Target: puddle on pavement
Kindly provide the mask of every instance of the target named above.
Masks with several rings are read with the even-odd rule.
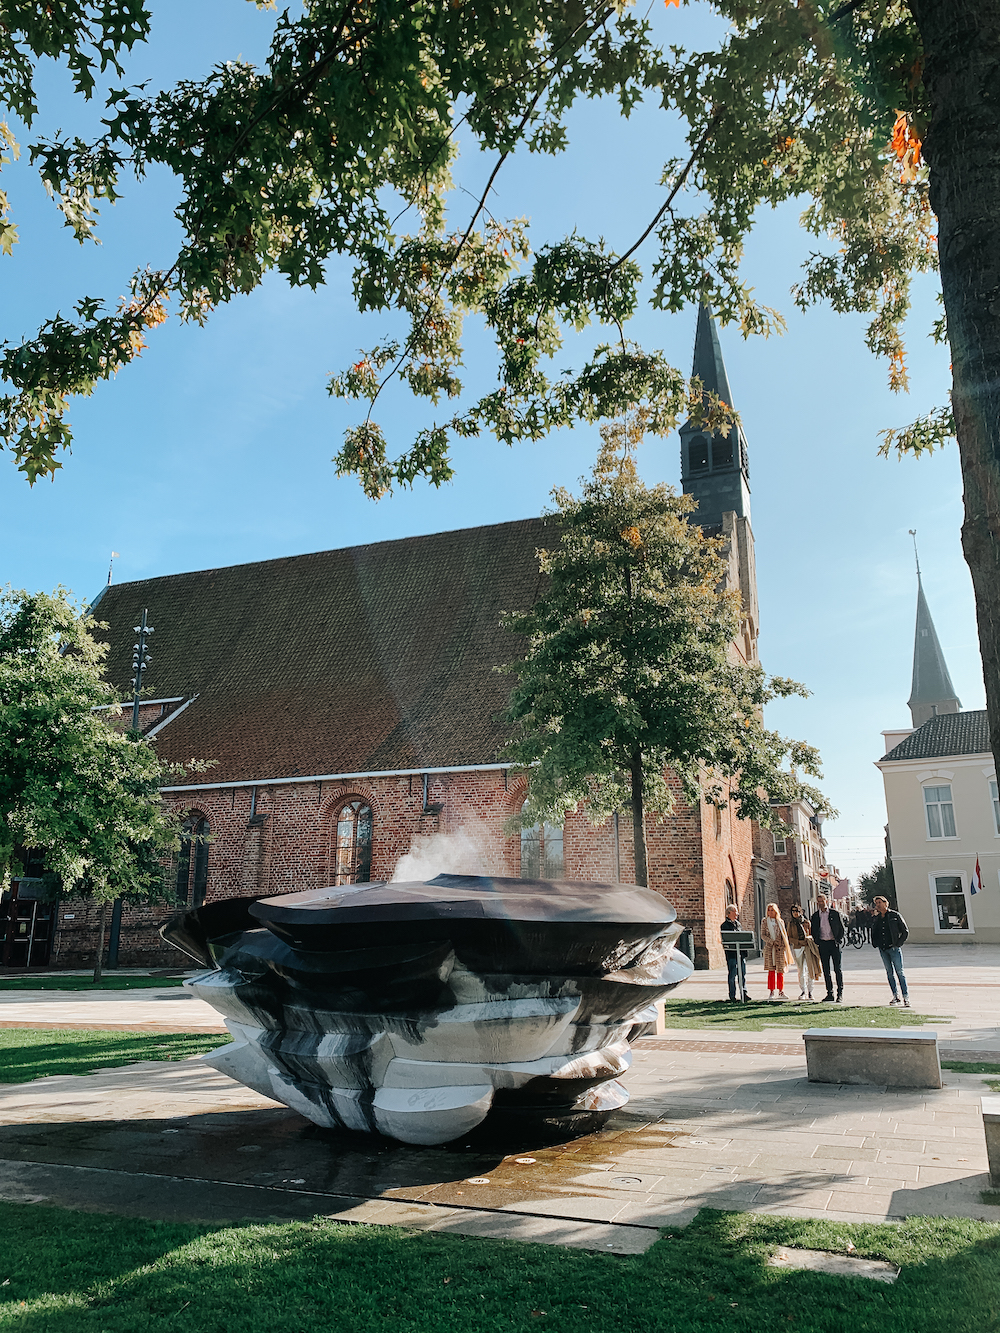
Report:
[[[604,1192],[594,1173],[608,1173],[607,1194],[618,1198],[632,1180],[640,1192],[644,1173],[637,1157],[691,1141],[687,1131],[616,1116],[594,1133],[569,1139],[487,1122],[455,1143],[431,1147],[407,1145],[379,1137],[318,1128],[285,1108],[218,1112],[156,1120],[68,1122],[0,1126],[0,1158],[210,1180],[290,1190],[370,1198],[423,1199],[463,1206],[495,1208],[541,1196],[593,1196]],[[572,1183],[586,1174],[586,1186]]]

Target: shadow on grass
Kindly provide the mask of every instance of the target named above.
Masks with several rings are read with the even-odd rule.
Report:
[[[210,1051],[232,1040],[228,1034],[174,1033],[149,1034],[121,1031],[10,1028],[0,1030],[0,1084],[15,1084],[53,1075],[86,1075],[100,1068],[118,1067],[139,1061],[158,1060],[181,1060]]]
[[[951,1020],[887,1006],[855,1006],[844,1004],[757,1001],[741,1004],[727,1001],[669,998],[665,1002],[665,1020],[667,1028],[715,1028],[731,1030],[759,1031],[772,1026],[804,1027],[898,1027]]]
[[[10,1283],[0,1288],[0,1325],[31,1333],[162,1333],[176,1329],[192,1333],[297,1333],[307,1330],[418,1330],[422,1333],[464,1333],[545,1328],[565,1333],[666,1333],[787,1328],[812,1333],[843,1333],[844,1329],[899,1333],[983,1333],[995,1327],[1000,1300],[1000,1225],[950,1219],[922,1219],[872,1226],[704,1211],[684,1231],[668,1231],[645,1256],[615,1257],[552,1247],[398,1231],[394,1228],[342,1226],[326,1221],[213,1228],[117,1219],[27,1205],[1,1204],[0,1222],[5,1238],[2,1268]],[[896,1285],[767,1267],[766,1260],[779,1245],[844,1251],[850,1242],[859,1256],[889,1259],[902,1268]]]

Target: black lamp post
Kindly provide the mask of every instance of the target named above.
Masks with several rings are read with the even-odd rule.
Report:
[[[146,637],[154,631],[154,627],[147,624],[147,608],[143,608],[140,626],[134,627],[139,637],[138,641],[134,646],[133,656],[134,686],[132,724],[132,730],[137,732],[139,728],[139,719],[140,697],[143,674],[145,669],[151,660],[151,655],[147,652]]]
[[[139,729],[139,712],[143,673],[151,660],[146,641],[148,635],[153,632],[153,627],[147,624],[147,608],[143,608],[140,626],[133,627],[139,637],[133,651],[133,695],[132,730],[137,733]],[[123,902],[120,897],[113,902],[108,951],[108,969],[117,969]],[[100,974],[103,949],[104,927],[106,906],[102,904],[99,915],[98,964],[94,979]]]

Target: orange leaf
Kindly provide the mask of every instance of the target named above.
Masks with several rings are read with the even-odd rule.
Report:
[[[914,181],[921,159],[922,141],[910,124],[907,112],[897,112],[889,148],[896,156],[902,167],[901,183],[906,184]]]

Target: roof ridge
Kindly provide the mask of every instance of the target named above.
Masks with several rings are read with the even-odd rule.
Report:
[[[95,607],[98,601],[110,588],[123,589],[161,580],[186,578],[265,566],[283,564],[341,553],[358,552],[410,542],[428,541],[440,537],[456,537],[492,530],[510,529],[520,525],[544,522],[555,515],[543,514],[491,524],[477,525],[465,528],[440,530],[432,533],[420,533],[378,541],[297,553],[254,561],[236,562],[231,564],[150,576],[142,579],[128,580],[104,585],[90,606]]]

